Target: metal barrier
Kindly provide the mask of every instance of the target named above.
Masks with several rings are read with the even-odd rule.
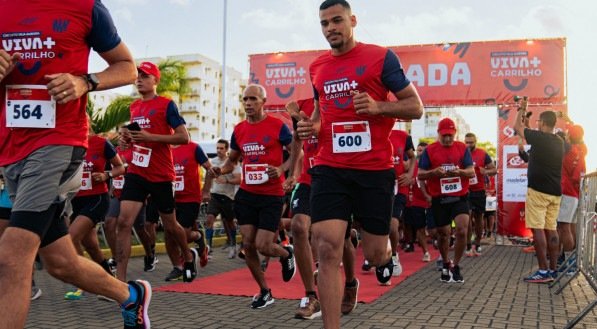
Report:
[[[573,277],[558,288],[555,294],[559,294],[569,283],[582,274],[593,290],[597,293],[597,171],[584,176],[581,181],[579,205],[576,213],[577,225],[576,240],[577,244],[575,252],[562,265],[559,270],[561,274],[557,278],[550,288],[564,277],[569,270],[573,269]],[[579,313],[574,319],[570,320],[564,328],[572,328],[597,305],[597,297]]]

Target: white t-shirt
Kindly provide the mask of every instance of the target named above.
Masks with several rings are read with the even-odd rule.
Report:
[[[230,199],[234,199],[234,196],[238,189],[239,185],[235,184],[219,184],[214,178],[210,191],[212,193],[214,193],[228,196]],[[216,156],[210,160],[213,166],[217,167],[221,167],[223,165],[227,158],[224,158],[223,160]],[[241,166],[236,165],[233,172],[222,176],[226,177],[229,180],[233,179],[234,174],[241,174]]]

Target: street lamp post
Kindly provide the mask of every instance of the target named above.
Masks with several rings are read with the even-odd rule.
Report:
[[[223,7],[223,44],[222,75],[222,85],[221,96],[222,100],[221,103],[220,128],[220,136],[223,140],[226,138],[225,134],[226,122],[225,124],[226,104],[226,84],[227,80],[226,67],[226,56],[227,24],[227,0],[224,0]]]

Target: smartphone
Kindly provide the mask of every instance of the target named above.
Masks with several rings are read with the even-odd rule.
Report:
[[[140,131],[141,129],[141,128],[137,122],[133,122],[126,126],[126,127],[128,130],[133,131]]]

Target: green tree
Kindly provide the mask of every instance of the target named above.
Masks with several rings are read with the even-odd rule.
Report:
[[[480,148],[484,149],[487,153],[492,159],[492,160],[496,160],[497,152],[496,146],[492,143],[488,141],[484,141],[486,142],[477,142],[477,147]]]
[[[157,89],[157,93],[160,95],[172,98],[179,104],[183,101],[184,97],[191,92],[187,78],[187,69],[181,61],[168,59],[158,63],[158,66],[160,70],[161,76]]]

